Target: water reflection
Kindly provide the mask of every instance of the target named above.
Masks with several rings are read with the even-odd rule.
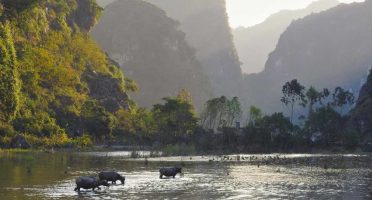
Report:
[[[277,159],[278,155],[255,155],[254,160],[251,155],[239,155],[239,162],[236,155],[231,156],[223,161],[223,157],[214,156],[160,158],[150,158],[146,166],[143,159],[128,159],[129,152],[111,152],[107,153],[36,153],[4,154],[0,155],[0,189],[1,199],[91,199],[229,199],[319,199],[372,199],[372,184],[371,155],[280,155],[281,159]],[[126,185],[114,185],[108,188],[102,187],[101,191],[83,191],[79,193],[74,191],[76,176],[94,175],[98,172],[106,169],[114,169],[126,176]],[[178,176],[174,179],[159,179],[158,169],[162,166],[171,166],[183,164],[185,175],[182,177]],[[324,163],[329,165],[329,169],[324,169]],[[261,163],[259,168],[257,162]],[[235,161],[229,158],[236,158]]]

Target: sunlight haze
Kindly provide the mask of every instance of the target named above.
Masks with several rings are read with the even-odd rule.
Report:
[[[372,200],[372,0],[0,0],[0,200],[150,199],[155,200],[171,199],[184,200],[213,199],[341,199]]]
[[[268,17],[273,14],[282,10],[291,10],[304,8],[311,3],[317,0],[226,0],[227,10],[229,17],[230,25],[233,29],[240,26],[247,27],[252,26],[260,23],[264,21]],[[359,2],[363,2],[365,0],[339,0],[340,2],[345,3]]]

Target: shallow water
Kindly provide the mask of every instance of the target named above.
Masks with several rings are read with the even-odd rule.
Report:
[[[149,158],[146,166],[144,159],[131,159],[129,152],[93,152],[89,153],[6,153],[0,154],[0,199],[31,199],[123,199],[372,199],[372,159],[370,155],[310,155],[306,154],[278,155],[247,155],[184,157],[158,158]],[[73,190],[75,186],[75,178],[79,176],[95,175],[98,171],[113,169],[126,176],[126,185],[117,184],[99,191],[83,191],[78,193]],[[158,169],[162,166],[174,166],[183,164],[184,176],[178,176],[174,179],[159,179]]]

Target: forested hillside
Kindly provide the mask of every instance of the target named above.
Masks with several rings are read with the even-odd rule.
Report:
[[[111,60],[90,37],[92,27],[99,21],[102,10],[93,0],[64,1],[60,0],[40,0],[26,1],[2,0],[0,8],[0,148],[59,147],[82,147],[94,144],[148,145],[154,149],[170,153],[229,151],[269,152],[274,151],[307,151],[313,148],[338,148],[353,149],[361,147],[370,130],[369,106],[371,75],[362,90],[355,109],[348,116],[347,109],[354,104],[354,96],[350,88],[359,89],[359,84],[372,62],[371,10],[372,0],[360,4],[342,5],[318,14],[314,14],[294,22],[282,36],[276,49],[271,55],[263,73],[246,76],[245,92],[241,92],[241,74],[224,62],[235,63],[233,46],[227,47],[231,41],[221,39],[221,44],[213,44],[224,49],[211,57],[221,78],[218,82],[209,81],[205,66],[199,62],[201,54],[197,56],[188,43],[187,35],[177,29],[177,22],[167,16],[165,12],[152,4],[141,1],[122,0],[109,5],[98,27],[93,33],[115,61]],[[131,79],[125,76],[117,63],[121,65],[128,76],[138,79],[140,89],[137,97],[141,104],[145,104],[152,109],[139,108],[127,93],[139,90],[137,84]],[[205,8],[216,4],[206,1],[196,2],[190,1],[190,9],[183,14],[189,16],[192,7]],[[221,86],[222,96],[208,99],[217,83]],[[226,20],[222,1],[212,1],[220,3],[215,14]],[[217,19],[215,30],[226,31],[226,26]],[[198,119],[193,101],[202,108]],[[216,48],[206,46],[204,53],[215,52]],[[206,13],[214,13],[207,9],[204,19],[213,20]],[[246,102],[256,105],[246,109]],[[239,94],[245,97],[242,102]],[[213,37],[209,42],[218,40]]]
[[[6,139],[18,133],[28,137],[29,142],[36,143],[42,142],[51,146],[65,143],[72,138],[83,137],[78,142],[87,142],[87,135],[98,140],[109,138],[115,128],[115,122],[119,111],[129,111],[133,105],[128,98],[127,91],[134,89],[133,82],[125,77],[120,70],[91,39],[88,34],[92,26],[96,24],[102,10],[93,0],[66,1],[62,0],[36,0],[30,1],[16,0],[2,0],[0,6],[0,53],[1,57],[0,68],[0,136],[5,136],[0,142],[10,142]]]
[[[276,48],[270,55],[263,72],[246,76],[245,83],[247,98],[251,105],[257,105],[267,112],[280,111],[284,108],[279,100],[282,92],[281,86],[288,80],[297,79],[305,86],[314,86],[318,88],[327,88],[331,89],[340,86],[347,89],[351,89],[354,93],[359,91],[361,80],[365,77],[372,62],[372,36],[370,33],[372,29],[372,11],[372,1],[368,0],[363,3],[343,4],[331,9],[317,14],[313,14],[302,19],[294,21],[282,35]]]
[[[119,63],[125,73],[134,78],[137,82],[141,92],[133,94],[133,97],[139,105],[149,107],[156,103],[159,103],[164,96],[175,96],[182,89],[187,89],[192,94],[194,104],[200,109],[204,103],[212,94],[212,89],[208,78],[203,71],[200,63],[195,56],[195,52],[188,44],[185,39],[185,34],[178,29],[179,23],[172,19],[166,16],[165,12],[159,8],[147,2],[128,0],[119,0],[107,6],[100,21],[91,33],[95,39],[109,55],[112,58]]]

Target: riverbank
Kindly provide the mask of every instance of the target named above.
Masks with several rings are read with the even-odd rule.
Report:
[[[370,152],[365,152],[360,149],[352,151],[344,150],[340,151],[336,151],[327,149],[312,149],[311,151],[287,152],[242,152],[220,151],[215,151],[201,152],[186,150],[180,150],[179,147],[171,147],[167,146],[154,148],[150,146],[139,146],[117,145],[96,145],[88,147],[82,148],[75,147],[61,148],[46,148],[42,147],[34,148],[23,149],[17,148],[0,148],[0,153],[28,153],[37,152],[52,153],[75,152],[98,153],[104,153],[101,155],[106,155],[107,152],[111,152],[121,156],[120,152],[127,152],[125,157],[134,158],[138,158],[142,159],[164,157],[198,157],[215,159],[213,161],[224,160],[220,158],[225,158],[225,162],[226,161],[235,159],[240,161],[245,159],[237,159],[237,156],[242,156],[246,155],[250,156],[265,155],[357,155],[370,155]],[[228,155],[228,159],[226,158]]]

